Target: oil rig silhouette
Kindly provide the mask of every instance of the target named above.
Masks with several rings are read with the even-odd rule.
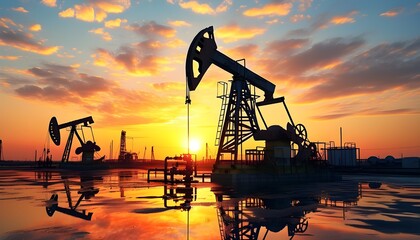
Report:
[[[236,61],[218,51],[212,26],[200,31],[193,40],[188,50],[186,61],[186,73],[187,85],[186,104],[191,104],[190,91],[195,91],[209,67],[213,64],[232,75],[231,83],[217,82],[221,92],[218,96],[222,101],[216,136],[216,143],[218,150],[212,176],[212,181],[243,181],[259,179],[274,179],[281,175],[295,175],[301,172],[307,173],[311,166],[319,165],[320,156],[316,144],[309,141],[306,128],[303,124],[295,124],[285,102],[285,97],[274,97],[275,85],[247,68],[244,59]],[[262,107],[279,103],[283,105],[289,121],[284,129],[279,125],[267,126],[259,107]],[[252,137],[257,141],[264,141],[266,145],[262,148],[246,149],[244,154],[242,150],[242,144]],[[263,101],[257,101],[261,97],[256,94],[256,88],[264,93]],[[243,61],[244,65],[239,63]]]

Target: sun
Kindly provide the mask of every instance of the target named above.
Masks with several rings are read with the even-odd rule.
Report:
[[[196,153],[200,150],[200,146],[201,144],[199,140],[195,139],[191,139],[189,144],[189,148],[192,153]]]

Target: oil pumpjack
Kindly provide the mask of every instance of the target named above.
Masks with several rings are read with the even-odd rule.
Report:
[[[65,123],[59,125],[57,121],[56,117],[52,117],[49,124],[48,130],[51,138],[55,145],[59,146],[61,141],[60,129],[66,128],[70,127],[70,132],[66,144],[62,157],[62,163],[68,163],[71,149],[74,135],[76,136],[80,143],[80,147],[76,148],[75,153],[78,154],[82,154],[82,163],[90,163],[94,162],[94,154],[95,152],[100,151],[101,148],[97,145],[94,139],[92,128],[88,125],[94,123],[93,118],[90,116],[88,117],[72,121]],[[85,141],[83,131],[83,127],[90,128],[92,132],[93,142],[89,140]],[[82,135],[81,137],[76,128],[80,125]],[[104,156],[95,161],[100,161],[106,157]]]
[[[308,140],[306,128],[301,124],[295,124],[286,105],[284,97],[274,98],[275,85],[224,54],[218,51],[212,26],[200,31],[195,37],[189,47],[186,59],[186,76],[187,84],[186,103],[191,104],[190,92],[195,90],[209,67],[213,64],[233,75],[230,86],[230,93],[227,95],[228,84],[224,82],[219,82],[225,91],[219,97],[222,101],[218,127],[216,135],[216,145],[218,145],[218,151],[213,171],[213,176],[220,175],[231,175],[240,170],[249,169],[252,173],[256,169],[264,169],[261,173],[273,172],[277,173],[281,168],[283,172],[287,169],[291,170],[290,166],[306,166],[310,160],[316,160],[317,156],[316,145]],[[278,103],[282,103],[289,119],[286,129],[278,125],[267,127],[259,107]],[[265,141],[265,149],[251,149],[245,150],[245,159],[243,159],[242,144],[251,137],[258,141]],[[264,91],[264,99],[258,102],[255,88]],[[266,129],[259,126],[257,111]],[[292,154],[292,145],[297,145],[297,154]]]

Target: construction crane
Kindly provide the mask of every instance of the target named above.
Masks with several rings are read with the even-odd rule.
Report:
[[[224,54],[218,51],[213,32],[213,27],[211,26],[200,31],[192,41],[187,53],[186,62],[186,76],[187,84],[186,103],[191,104],[190,92],[196,89],[208,68],[213,64],[233,75],[230,88],[230,93],[227,94],[227,83],[221,83],[226,92],[220,96],[223,100],[220,115],[216,138],[218,149],[216,164],[222,161],[225,155],[230,155],[230,159],[235,165],[238,161],[239,149],[242,143],[252,137],[256,140],[265,140],[267,144],[286,139],[298,145],[299,149],[296,159],[304,159],[311,156],[311,151],[315,146],[308,141],[305,127],[301,124],[295,125],[286,105],[284,97],[274,98],[275,85],[247,68]],[[267,127],[264,119],[258,107],[282,102],[290,121],[287,125],[287,131],[279,126],[273,126]],[[261,89],[264,93],[264,99],[259,102],[256,101],[258,97],[255,93],[255,88]],[[257,118],[257,110],[265,126],[266,130],[261,130]],[[248,156],[251,158],[261,158],[258,156]],[[253,151],[252,153],[260,154],[261,153]]]
[[[84,118],[65,123],[59,125],[57,121],[56,117],[52,117],[50,121],[48,129],[51,139],[55,145],[59,146],[61,141],[60,129],[66,128],[70,127],[70,132],[66,144],[62,157],[62,162],[67,163],[69,159],[71,149],[74,135],[76,136],[80,143],[80,147],[76,148],[75,153],[78,154],[82,154],[82,162],[94,162],[94,153],[101,149],[95,142],[92,128],[88,125],[94,123],[93,119],[90,115],[89,117]],[[83,126],[91,129],[92,136],[93,138],[93,142],[89,140],[85,141],[83,130]],[[82,136],[78,133],[77,126],[81,125],[80,129]],[[104,156],[96,160],[101,161],[106,157]]]

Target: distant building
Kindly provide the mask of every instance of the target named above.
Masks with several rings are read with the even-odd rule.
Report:
[[[418,157],[407,157],[402,159],[402,168],[420,168],[420,158]]]

